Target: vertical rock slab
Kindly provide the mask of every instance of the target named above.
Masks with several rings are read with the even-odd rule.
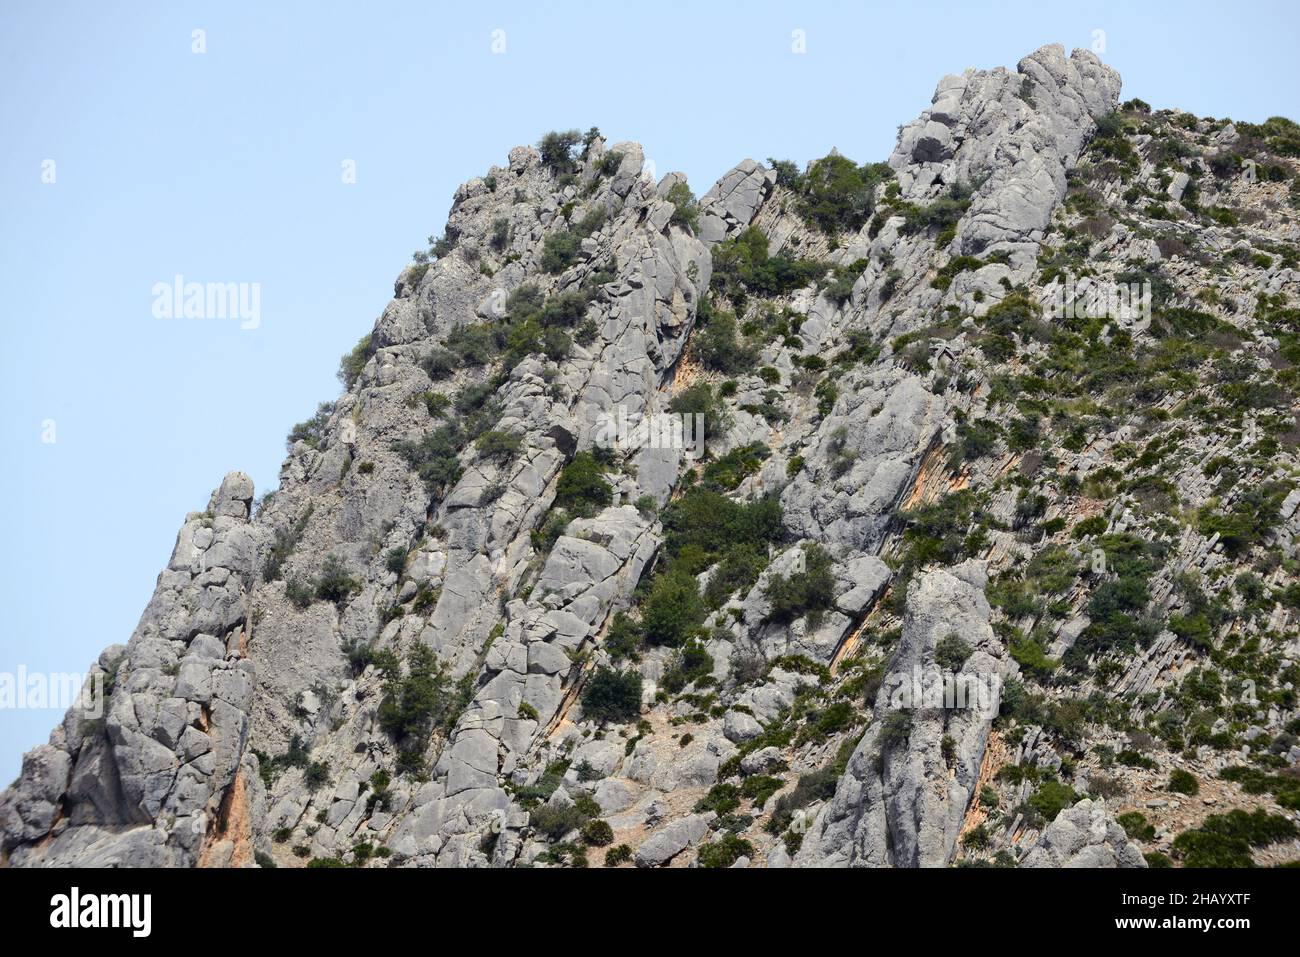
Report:
[[[953,856],[960,827],[976,783],[991,724],[1000,703],[1002,680],[1012,671],[1001,659],[1004,651],[989,623],[991,611],[983,592],[986,582],[983,563],[971,561],[952,568],[931,570],[913,581],[908,593],[902,639],[878,695],[872,722],[857,746],[831,800],[815,818],[794,863],[799,866],[879,866],[930,867],[947,865]],[[953,634],[965,644],[969,654],[955,671],[946,655],[936,660],[936,648]]]

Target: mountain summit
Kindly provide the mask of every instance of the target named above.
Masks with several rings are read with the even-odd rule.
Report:
[[[1255,126],[1120,101],[1120,76],[1088,52],[1045,45],[1016,66],[947,76],[885,162],[860,164],[835,153],[806,165],[745,159],[697,200],[682,174],[649,177],[640,145],[557,131],[457,189],[445,231],[397,277],[392,301],[339,368],[345,392],[292,430],[278,488],[258,500],[246,474],[227,474],[203,511],[189,514],[135,633],[99,656],[87,698],[24,760],[21,778],[0,797],[0,851],[9,865],[161,866],[1121,866],[1274,863],[1300,858],[1297,582],[1300,127],[1279,117]]]

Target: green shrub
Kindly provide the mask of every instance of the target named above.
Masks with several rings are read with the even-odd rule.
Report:
[[[977,514],[975,495],[967,489],[945,496],[932,503],[915,507],[899,514],[904,523],[903,535],[908,562],[920,565],[932,562],[955,564],[966,556],[969,529]]]
[[[463,437],[458,424],[449,423],[427,434],[418,441],[405,441],[397,444],[396,448],[405,458],[431,491],[449,487],[457,481],[461,473],[459,454]]]
[[[806,222],[831,235],[843,231],[858,231],[871,216],[875,208],[874,193],[877,185],[894,176],[893,169],[884,163],[857,165],[844,156],[832,154],[811,163],[806,174],[792,178],[786,169],[787,181],[801,193],[797,209]]]
[[[315,414],[309,419],[293,426],[286,440],[286,447],[291,450],[296,442],[302,441],[312,448],[317,448],[320,442],[324,438],[329,419],[332,415],[335,407],[334,402],[324,402],[319,404]]]
[[[294,606],[301,610],[310,606],[315,598],[315,590],[312,584],[297,578],[286,581],[285,596]]]
[[[852,726],[857,721],[857,713],[849,701],[837,701],[810,714],[807,723],[800,731],[796,739],[796,745],[808,741],[824,740],[835,734]]]
[[[695,813],[702,813],[713,812],[720,816],[726,815],[737,809],[740,805],[739,789],[733,784],[721,782],[712,786],[707,794],[696,802],[693,808]]]
[[[725,491],[733,490],[747,477],[758,472],[762,464],[771,454],[767,446],[760,442],[753,442],[733,449],[720,458],[709,463],[705,468],[702,479],[706,486]]]
[[[1235,765],[1223,769],[1219,775],[1221,779],[1240,783],[1245,793],[1253,794],[1272,793],[1282,807],[1292,810],[1300,810],[1300,778],[1289,775],[1271,775],[1257,768]]]
[[[580,247],[580,238],[576,233],[568,230],[562,230],[548,234],[543,243],[543,251],[540,264],[548,273],[557,274],[562,272],[574,262]]]
[[[635,659],[639,652],[641,641],[641,630],[639,624],[623,612],[619,612],[613,617],[605,638],[604,646],[614,661],[629,658]]]
[[[945,230],[956,225],[971,204],[974,188],[962,183],[954,183],[945,195],[941,196],[925,207],[907,205],[903,208],[904,224],[901,231],[904,235],[931,229]]]
[[[768,157],[767,165],[776,175],[776,181],[778,185],[797,190],[801,188],[802,174],[795,163],[790,160],[781,160]]]
[[[606,210],[600,205],[591,208],[575,223],[570,227],[574,235],[580,240],[586,238],[599,230],[604,224],[607,218]]]
[[[453,724],[459,711],[460,700],[438,662],[434,650],[418,642],[407,654],[407,673],[404,677],[398,668],[390,666],[384,669],[384,689],[377,713],[380,727],[398,743],[412,750],[422,751],[429,736],[435,728],[447,729]]]
[[[1239,497],[1226,512],[1220,510],[1220,506],[1213,501],[1202,508],[1198,516],[1198,530],[1206,537],[1218,533],[1228,557],[1237,558],[1261,541],[1280,521],[1280,505],[1286,493],[1286,488],[1275,482],[1266,482],[1248,490]]]
[[[700,642],[692,640],[687,642],[669,658],[662,680],[663,689],[670,693],[678,693],[689,684],[711,673],[713,668],[713,660]]]
[[[717,608],[724,604],[730,596],[738,592],[746,592],[756,581],[768,562],[763,552],[740,544],[729,550],[710,575],[705,589],[704,598],[709,608]]]
[[[386,570],[393,573],[400,574],[404,571],[409,552],[408,548],[402,547],[396,547],[388,551],[385,556],[385,566]]]
[[[754,809],[762,809],[773,794],[780,790],[784,787],[784,781],[776,777],[760,774],[756,774],[746,778],[742,784],[740,790],[743,797],[751,801]]]
[[[557,840],[569,833],[583,827],[588,817],[575,805],[555,805],[543,804],[531,810],[529,821],[531,827],[551,840]]]
[[[488,243],[492,249],[498,253],[504,250],[509,241],[510,235],[510,221],[504,217],[496,217],[492,223],[492,233]]]
[[[562,471],[558,479],[555,506],[572,512],[577,515],[590,515],[612,503],[613,488],[603,477],[604,467],[591,452],[578,452]]]
[[[715,842],[701,846],[698,855],[699,866],[703,868],[730,868],[739,858],[752,856],[754,852],[752,844],[732,833],[728,833]]]
[[[962,839],[963,846],[969,849],[976,850],[981,850],[987,848],[990,842],[990,836],[987,828],[984,823],[980,823],[965,834]]]
[[[432,380],[437,381],[447,378],[454,374],[458,364],[456,356],[446,349],[439,347],[434,349],[420,361],[421,367]]]
[[[587,295],[579,290],[568,290],[548,298],[536,316],[544,327],[560,326],[573,328],[585,317],[590,301]]]
[[[327,762],[317,761],[308,764],[304,770],[304,784],[310,792],[315,792],[330,782],[330,767]]]
[[[842,769],[836,761],[822,768],[801,776],[793,789],[779,798],[772,815],[765,827],[770,833],[778,834],[789,827],[795,811],[802,809],[815,801],[827,800],[834,795]]]
[[[572,129],[565,131],[552,131],[545,134],[537,143],[542,164],[555,175],[561,175],[572,172],[574,168],[574,150],[582,140],[582,134],[577,130]]]
[[[1184,867],[1254,867],[1255,862],[1251,856],[1251,848],[1260,848],[1283,841],[1294,840],[1300,833],[1294,822],[1261,808],[1251,812],[1238,809],[1225,814],[1213,814],[1206,818],[1196,830],[1183,832],[1174,839],[1174,852],[1182,861]]]
[[[710,286],[722,296],[739,304],[744,302],[748,293],[769,297],[781,295],[806,286],[826,272],[826,265],[811,260],[793,259],[783,255],[769,256],[767,237],[756,227],[751,227],[713,247],[713,274]]]
[[[1127,748],[1120,751],[1116,756],[1116,761],[1123,765],[1131,767],[1138,767],[1153,771],[1156,767],[1155,761],[1150,758],[1131,748]]]
[[[1125,130],[1125,124],[1122,114],[1116,111],[1112,111],[1096,120],[1096,128],[1094,134],[1095,139],[1115,138],[1123,135]]]
[[[633,854],[631,847],[626,844],[621,844],[610,848],[606,852],[604,862],[606,867],[614,867],[632,860]]]
[[[1025,672],[1041,679],[1049,677],[1058,666],[1059,662],[1047,656],[1045,649],[1035,637],[1022,635],[1016,629],[1016,634],[1008,643],[1009,653]]]
[[[428,236],[429,252],[425,255],[440,259],[445,258],[455,249],[458,242],[458,235],[453,229],[449,228],[443,235],[439,237]]]
[[[572,520],[571,516],[563,509],[553,508],[548,514],[541,527],[533,530],[530,534],[530,540],[533,548],[541,555],[549,552]]]
[[[603,176],[610,177],[614,176],[618,171],[622,163],[624,155],[621,151],[609,151],[601,159],[598,169],[599,174]]]
[[[941,668],[948,671],[959,671],[972,652],[970,645],[955,634],[949,634],[936,643],[934,655],[936,663]]]
[[[757,346],[738,337],[736,316],[731,311],[721,310],[710,312],[707,322],[696,334],[693,341],[693,353],[706,367],[728,374],[736,374],[750,370],[758,360],[759,350]]]
[[[909,712],[901,710],[889,711],[883,720],[879,736],[879,742],[882,750],[887,750],[904,744],[909,738],[912,725],[912,719]]]
[[[1236,809],[1222,815],[1212,815],[1202,822],[1201,829],[1206,832],[1242,840],[1253,847],[1262,847],[1300,837],[1300,829],[1288,818],[1270,813],[1261,807],[1252,812]]]
[[[1043,783],[1039,788],[1028,800],[1028,805],[1048,823],[1052,822],[1061,811],[1078,801],[1078,795],[1068,786],[1058,781],[1050,780]]]
[[[1155,828],[1149,823],[1141,812],[1133,811],[1118,816],[1116,820],[1123,828],[1128,837],[1132,839],[1147,842],[1154,840],[1155,836]]]
[[[612,844],[614,835],[611,825],[602,819],[595,819],[590,821],[583,827],[582,838],[588,845],[604,847]]]
[[[292,554],[303,535],[314,509],[314,505],[308,505],[301,516],[287,526],[275,530],[269,554],[263,568],[263,579],[268,582],[279,579],[282,573],[283,564]]]
[[[335,556],[328,556],[314,585],[314,596],[317,600],[328,601],[341,606],[353,593],[361,589],[361,583],[350,575],[342,561]]]
[[[1193,796],[1199,793],[1199,784],[1195,776],[1183,769],[1175,769],[1171,773],[1168,789],[1175,792]]]
[[[360,375],[371,353],[372,335],[368,334],[360,339],[351,351],[341,359],[337,376],[347,390],[351,389]]]
[[[454,328],[446,337],[446,347],[465,366],[482,366],[491,361],[496,354],[498,347],[495,329],[487,323],[475,323]]]
[[[699,230],[699,207],[694,195],[685,181],[678,181],[671,186],[665,196],[666,200],[674,205],[675,209],[670,219],[671,224],[690,229],[693,233]]]
[[[718,399],[709,383],[700,380],[677,394],[668,402],[668,412],[680,415],[698,415],[701,429],[706,438],[718,431],[725,429],[728,418],[724,404]]]
[[[1148,580],[1153,568],[1150,558],[1151,549],[1146,542],[1131,535],[1107,535],[1097,541],[1105,555],[1107,570],[1116,574],[1114,579],[1105,581],[1095,589],[1088,605],[1089,625],[1065,657],[1068,664],[1076,670],[1085,665],[1088,655],[1103,653],[1113,648],[1128,650],[1148,645],[1158,631],[1158,625],[1144,614],[1150,598]]]
[[[819,625],[822,614],[833,606],[835,581],[831,569],[833,563],[830,555],[819,543],[804,546],[804,569],[788,576],[774,575],[770,578],[764,593],[771,605],[770,619],[780,622],[788,622],[805,615],[814,628]]]
[[[1190,868],[1249,868],[1254,866],[1249,844],[1240,838],[1198,829],[1183,832],[1176,837],[1173,844],[1173,850],[1184,866]]]
[[[693,486],[663,510],[660,517],[665,534],[665,550],[674,561],[681,559],[691,574],[697,574],[732,548],[742,547],[766,554],[768,544],[779,541],[783,533],[781,505],[775,496],[767,496],[748,503],[738,503],[713,490]]]
[[[1096,515],[1080,521],[1072,528],[1071,536],[1076,539],[1080,539],[1104,533],[1109,523],[1104,515]]]
[[[682,569],[669,571],[656,576],[644,605],[642,615],[644,636],[649,643],[676,647],[682,645],[693,630],[698,626],[705,616],[705,607],[694,575]]]
[[[476,441],[476,445],[483,457],[499,461],[508,461],[517,455],[522,445],[522,437],[515,434],[501,431],[491,430],[482,434]]]
[[[525,283],[513,290],[507,298],[505,305],[507,315],[511,323],[520,323],[539,314],[544,305],[545,297],[537,285],[533,283]]]
[[[642,693],[642,680],[640,674],[633,670],[621,672],[606,668],[599,668],[587,681],[582,693],[583,713],[595,720],[603,722],[625,723],[636,719],[640,713]]]
[[[963,463],[985,457],[994,451],[1000,430],[994,422],[960,422],[956,428],[956,441],[949,454],[948,463],[950,469],[959,469]]]

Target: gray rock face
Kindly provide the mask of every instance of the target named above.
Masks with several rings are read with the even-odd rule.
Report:
[[[878,695],[873,720],[855,750],[831,800],[817,816],[794,860],[797,866],[945,866],[952,859],[958,834],[977,780],[991,722],[997,713],[1003,679],[1010,670],[1002,661],[1003,651],[989,624],[990,609],[983,593],[985,573],[981,563],[969,562],[949,570],[933,570],[910,585],[902,640]],[[936,664],[936,646],[955,634],[970,651],[956,672]]]
[[[711,245],[748,226],[753,220],[761,205],[771,194],[776,181],[776,174],[751,159],[746,159],[722,177],[700,200],[700,239]]]
[[[1028,264],[1055,207],[1065,197],[1065,172],[1072,167],[1095,120],[1114,109],[1120,89],[1120,76],[1087,51],[1077,49],[1067,58],[1061,45],[1047,45],[1021,60],[1015,73],[1002,68],[947,77],[938,85],[931,109],[903,128],[890,163],[897,169],[905,193],[940,183],[981,184],[957,232],[957,250],[972,257],[1005,250],[1016,264]]]
[[[913,479],[923,455],[941,427],[942,405],[918,378],[892,370],[884,375],[865,378],[854,392],[844,394],[819,430],[806,466],[781,494],[787,525],[804,537],[834,545],[852,554],[871,553],[878,548],[892,510]]]
[[[635,862],[638,867],[654,867],[663,865],[687,848],[701,840],[708,832],[708,824],[713,817],[712,813],[703,815],[690,815],[668,824],[644,842],[636,851]]]
[[[106,650],[90,673],[107,688],[103,712],[74,707],[0,798],[0,853],[10,865],[248,866],[267,855],[287,867],[369,843],[391,852],[366,866],[555,866],[557,850],[535,818],[538,807],[597,809],[641,867],[682,866],[723,822],[693,810],[714,785],[763,774],[781,788],[727,817],[755,847],[737,866],[944,866],[952,862],[980,777],[1003,682],[1017,671],[991,626],[988,573],[1022,572],[1037,545],[1017,537],[1018,488],[1041,464],[1018,452],[950,465],[956,424],[994,416],[993,383],[1026,374],[1047,349],[1027,341],[1008,366],[981,351],[985,312],[1017,287],[1038,296],[1043,244],[1058,248],[1068,173],[1089,163],[1086,142],[1119,95],[1119,77],[1089,53],[1044,46],[1011,70],[971,71],[941,80],[928,109],[902,129],[872,220],[831,240],[799,215],[799,197],[766,166],[745,159],[699,199],[698,229],[673,223],[678,172],[653,182],[638,143],[593,141],[562,180],[527,146],[456,190],[440,256],[399,273],[356,379],[289,450],[277,489],[254,508],[252,481],[233,472],[185,525],[131,641]],[[724,455],[754,445],[762,461],[719,486],[734,503],[778,497],[785,531],[733,588],[701,613],[702,669],[683,679],[684,649],[643,647],[630,657],[610,640],[617,612],[645,609],[639,588],[675,530],[664,510]],[[788,334],[754,335],[752,367],[722,371],[703,359],[695,323],[719,243],[754,225],[775,253],[822,260],[828,272],[799,289],[734,303],[739,326],[784,322]],[[967,487],[985,497],[988,561],[912,568],[900,633],[896,603],[901,511]],[[582,292],[567,350],[440,368],[430,354],[484,333],[497,342],[511,295],[530,285],[546,301]],[[1022,866],[1144,866],[1103,804],[1082,801],[1052,822],[1023,857]],[[609,431],[610,422],[661,413],[693,383],[735,380],[705,460]],[[418,649],[432,650],[447,697],[426,735],[397,736],[385,707]],[[402,449],[473,418],[472,398],[517,449],[501,455],[464,440],[439,462],[445,481],[423,481]],[[1089,264],[1128,268],[1160,256],[1176,279],[1192,260],[1128,222],[1097,225]],[[1155,695],[1193,661],[1187,643],[1165,630],[1110,685],[1117,695]],[[807,804],[808,829],[796,854],[763,825],[802,776],[844,766],[832,796]],[[830,557],[817,615],[776,616],[769,586],[797,578],[815,546]],[[617,722],[584,705],[583,692],[601,668],[637,670],[644,688]],[[561,513],[561,475],[576,455],[595,451],[610,491]],[[904,212],[943,200],[959,184],[968,189],[950,233],[915,229]],[[1087,597],[1050,622],[1044,650],[1057,658],[1084,639]],[[1247,279],[1224,273],[1242,296],[1295,294],[1296,271],[1273,265]],[[1143,158],[1143,198],[1212,187],[1193,163],[1166,180]],[[1081,478],[1139,435],[1127,425],[1066,458]],[[1011,761],[1056,770],[1062,759],[1046,731],[1027,728]],[[1270,544],[1291,556],[1300,537],[1300,490],[1284,497]],[[1177,570],[1214,570],[1225,560],[1222,542],[1185,536]],[[1279,736],[1276,754],[1300,751],[1279,733],[1291,715],[1259,713],[1248,737]],[[1250,251],[1235,230],[1196,227],[1221,258]],[[1268,368],[1281,344],[1260,335],[1239,348],[1241,361]],[[572,257],[544,263],[547,245],[583,223]],[[1197,472],[1178,486],[1203,504],[1217,478]],[[730,582],[719,563],[690,569],[702,587]],[[1279,604],[1267,630],[1290,636],[1293,617]],[[1155,581],[1152,601],[1174,608],[1173,581]],[[973,267],[936,279],[957,255],[984,259]],[[869,709],[859,690],[883,668],[885,677]],[[1131,525],[1119,511],[1106,517],[1109,532]],[[807,734],[822,716],[837,730]]]
[[[107,649],[92,669],[84,695],[45,744],[29,754],[4,821],[3,843],[12,864],[123,866],[193,865],[214,836],[218,806],[242,773],[250,790],[258,784],[243,765],[256,671],[242,650],[248,624],[248,590],[262,535],[248,523],[253,484],[245,474],[232,472],[213,496],[207,512],[191,514],[182,528],[170,561],[129,643]],[[106,701],[92,692],[102,687]]]
[[[1104,802],[1085,799],[1062,811],[1045,829],[1037,842],[1025,855],[1019,866],[1033,868],[1056,867],[1085,868],[1145,868],[1147,864],[1138,845],[1128,839],[1122,827],[1115,822]]]

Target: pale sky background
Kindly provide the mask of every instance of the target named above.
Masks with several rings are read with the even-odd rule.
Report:
[[[860,162],[887,158],[899,126],[927,107],[939,77],[971,67],[1008,66],[1046,42],[1090,48],[1104,30],[1104,59],[1125,77],[1123,95],[1204,115],[1258,121],[1278,114],[1300,119],[1296,58],[1299,17],[1292,3],[994,3],[668,2],[654,3],[107,3],[0,2],[0,304],[3,309],[0,500],[5,542],[0,570],[0,671],[83,672],[106,644],[127,641],[165,564],[186,511],[201,509],[227,470],[247,470],[261,493],[276,483],[288,428],[338,392],[336,360],[366,333],[391,296],[393,279],[429,234],[441,233],[455,187],[551,129],[600,127],[609,139],[637,139],[663,173],[684,170],[698,194],[743,157],[809,160],[835,148]],[[151,287],[179,273],[194,281],[261,283],[261,326],[245,331],[234,321],[154,319]],[[60,710],[0,710],[0,788],[18,773],[21,752],[46,739]],[[206,54],[191,53],[194,29],[206,30]],[[357,183],[342,183],[342,163],[356,161]],[[806,54],[790,50],[795,29],[806,31]],[[42,183],[43,161],[55,160],[56,182]],[[46,419],[56,422],[56,443],[41,442]],[[492,53],[494,30],[504,31],[505,53]]]

